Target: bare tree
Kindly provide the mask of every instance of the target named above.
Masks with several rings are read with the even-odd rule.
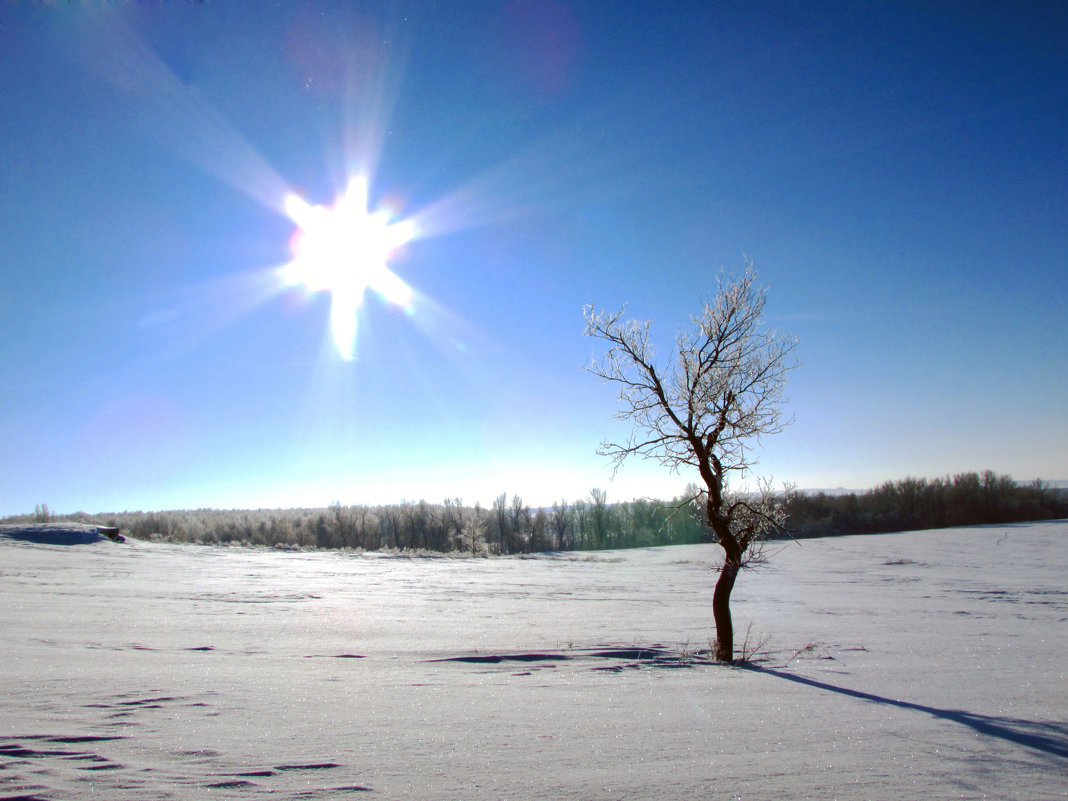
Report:
[[[610,536],[609,521],[609,509],[607,503],[607,492],[599,488],[592,488],[590,492],[589,501],[590,518],[595,548],[608,548]]]
[[[524,521],[523,509],[524,509],[523,499],[519,496],[513,493],[511,501],[512,545],[514,552],[520,552],[523,550],[524,538],[522,535],[522,525]]]
[[[457,496],[456,498],[445,498],[444,503],[443,520],[445,527],[445,546],[446,550],[452,550],[454,546],[463,551],[463,535],[465,527],[463,500]]]
[[[508,543],[508,510],[507,493],[502,493],[493,500],[493,519],[496,525],[497,537],[497,553],[511,553],[511,548]]]
[[[364,504],[356,507],[355,511],[357,522],[357,547],[373,550],[378,550],[381,542],[375,518],[368,506]]]
[[[539,508],[534,512],[530,525],[530,552],[545,552],[553,549],[552,540],[552,532],[549,513],[543,508]],[[529,514],[530,508],[526,507]]]
[[[467,525],[465,526],[466,536],[469,542],[471,554],[473,555],[477,553],[480,539],[484,538],[485,530],[485,524],[484,511],[481,506],[480,502],[476,502],[473,508],[472,513],[467,519]]]
[[[562,550],[569,550],[571,544],[567,535],[570,523],[570,510],[569,505],[565,498],[553,503],[552,510],[552,530],[555,539],[556,547]]]
[[[356,546],[356,519],[349,507],[342,506],[339,501],[330,504],[329,508],[333,514],[333,521],[338,547],[352,548]]]
[[[755,463],[751,452],[764,435],[780,432],[788,423],[781,414],[786,375],[796,364],[796,340],[761,327],[766,291],[755,284],[756,273],[748,261],[743,276],[720,275],[716,298],[704,302],[701,315],[693,318],[690,330],[679,329],[670,363],[661,367],[650,338],[650,321],[623,320],[624,309],[612,314],[585,307],[586,334],[608,343],[608,351],[600,358],[592,358],[586,370],[619,388],[620,408],[615,418],[633,423],[631,433],[625,442],[604,442],[598,452],[613,458],[617,469],[631,456],[654,459],[676,472],[683,468],[696,470],[702,482],[697,498],[707,530],[724,551],[724,561],[714,590],[713,611],[717,631],[716,660],[733,660],[733,630],[729,602],[738,571],[755,551],[754,545],[785,522],[782,505],[764,482],[756,493],[734,494],[728,490],[729,478],[744,476]]]

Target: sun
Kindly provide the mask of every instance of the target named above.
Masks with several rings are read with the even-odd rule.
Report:
[[[391,222],[387,211],[368,211],[368,181],[363,175],[352,178],[346,190],[331,207],[314,206],[292,193],[284,201],[285,212],[298,227],[291,240],[292,261],[281,268],[282,281],[289,286],[303,286],[308,292],[329,292],[331,296],[331,335],[343,359],[355,359],[359,310],[368,291],[373,291],[386,301],[406,309],[410,308],[413,294],[411,288],[387,267],[390,256],[402,245],[416,237],[416,225],[410,220]]]

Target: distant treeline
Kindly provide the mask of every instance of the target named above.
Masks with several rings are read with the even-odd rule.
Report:
[[[645,499],[609,504],[605,491],[594,488],[586,498],[572,502],[562,500],[547,508],[532,508],[516,495],[501,494],[489,507],[465,506],[459,497],[436,505],[423,500],[383,506],[334,504],[324,509],[248,510],[202,510],[54,516],[46,505],[38,505],[34,514],[7,518],[2,523],[44,522],[66,520],[117,527],[134,538],[159,541],[306,548],[455,552],[483,555],[641,547],[702,542],[708,539],[692,504],[681,498],[667,503]],[[784,498],[789,536],[806,537],[871,533],[1068,517],[1068,495],[1036,481],[1022,487],[1009,476],[986,471],[930,480],[911,478],[888,482],[868,492],[839,494],[788,492]]]
[[[501,494],[489,507],[465,506],[459,497],[436,505],[423,500],[383,506],[333,504],[325,509],[163,511],[56,517],[40,505],[34,515],[3,520],[8,523],[65,519],[99,525],[116,526],[134,538],[176,542],[380,550],[463,552],[478,555],[510,554],[565,550],[591,550],[702,542],[705,536],[701,527],[682,500],[669,504],[646,500],[609,504],[605,491],[594,489],[587,498],[572,502],[562,500],[547,508],[532,508],[516,495]]]
[[[1068,494],[1037,481],[1022,486],[1009,475],[998,475],[988,470],[980,474],[971,472],[936,479],[912,478],[887,482],[862,494],[789,493],[786,503],[789,529],[794,536],[807,537],[873,533],[1068,518]]]

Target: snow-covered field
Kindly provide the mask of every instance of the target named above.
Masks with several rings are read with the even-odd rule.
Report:
[[[356,797],[432,799],[1047,799],[1068,797],[1068,521],[820,540],[777,546],[772,566],[740,577],[733,606],[740,639],[771,637],[756,668],[724,667],[687,657],[709,645],[715,545],[485,560],[290,552],[106,541],[67,545],[27,542],[0,531],[0,799],[330,799]]]

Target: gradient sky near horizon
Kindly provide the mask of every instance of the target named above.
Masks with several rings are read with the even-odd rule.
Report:
[[[739,270],[750,257],[768,291],[767,322],[798,336],[800,365],[788,382],[790,429],[764,442],[759,472],[804,487],[869,487],[886,479],[988,469],[1022,478],[1068,479],[1068,278],[1068,6],[1062,3],[910,2],[362,2],[211,0],[201,3],[8,3],[0,7],[0,260],[0,515],[26,513],[42,502],[58,512],[310,506],[458,497],[487,504],[502,491],[540,505],[605,488],[610,500],[673,496],[694,478],[637,461],[614,476],[597,443],[623,434],[613,392],[581,369],[597,343],[583,337],[583,305],[592,302],[652,321],[662,353],[715,287],[720,268]],[[415,233],[390,256],[389,268],[410,295],[363,295],[352,359],[344,359],[331,332],[331,296],[282,280],[296,229],[286,197],[328,208],[359,175],[367,179],[369,211],[386,210]]]

